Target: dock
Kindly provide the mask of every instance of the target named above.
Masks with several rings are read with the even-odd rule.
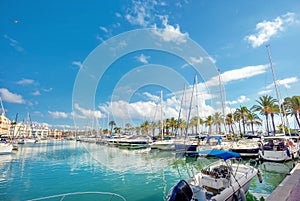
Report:
[[[271,195],[266,198],[266,201],[276,201],[274,200],[283,201],[299,201],[300,199],[300,162],[298,159],[298,162],[290,173],[290,174],[286,176],[286,177],[272,193]]]

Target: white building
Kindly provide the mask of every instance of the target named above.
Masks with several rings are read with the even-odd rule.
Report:
[[[9,133],[11,125],[11,120],[8,119],[5,115],[5,113],[2,113],[0,117],[0,136],[3,135],[9,135]]]

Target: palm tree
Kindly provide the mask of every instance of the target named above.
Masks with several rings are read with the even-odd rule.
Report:
[[[116,125],[115,121],[110,121],[109,124],[110,128],[111,126],[110,133],[111,135],[112,133],[113,127]]]
[[[125,132],[131,132],[132,128],[132,127],[130,123],[126,123],[125,126]]]
[[[222,114],[220,112],[216,112],[215,114],[214,112],[213,119],[213,124],[216,125],[216,133],[217,131],[220,135],[221,133],[221,124],[223,121]]]
[[[177,121],[173,116],[170,120],[169,124],[171,128],[171,133],[174,134],[174,128],[175,128],[177,124]]]
[[[234,121],[234,115],[232,113],[228,113],[226,116],[225,121],[228,126],[229,133],[234,133],[233,127]]]
[[[246,124],[247,115],[250,111],[249,110],[246,106],[240,106],[240,108],[237,108],[236,111],[236,115],[239,116],[242,122],[243,130],[244,135],[246,132],[245,126]]]
[[[120,133],[121,128],[119,127],[114,127],[114,132],[116,133]]]
[[[154,138],[155,130],[157,127],[158,126],[155,121],[151,121],[150,124],[150,128],[152,131],[152,135]]]
[[[242,132],[241,129],[241,122],[240,124],[241,120],[241,116],[240,113],[236,110],[233,115],[234,119],[234,121],[238,123],[239,131],[240,136]]]
[[[196,129],[196,133],[197,131],[198,118],[199,117],[195,116],[191,118],[189,123],[189,127],[193,128],[192,129],[192,133],[194,133],[194,126]]]
[[[254,125],[262,125],[261,120],[258,116],[258,115],[250,111],[247,116],[247,122],[248,126],[250,123],[252,134],[254,134]]]
[[[142,123],[140,127],[141,127],[143,135],[144,134],[148,134],[148,132],[150,125],[148,121],[146,119],[146,121]]]
[[[300,96],[294,96],[290,98],[290,97],[285,98],[283,103],[285,107],[286,108],[289,115],[294,115],[295,118],[299,128],[300,128],[300,120],[299,122],[300,114]],[[299,114],[299,118],[298,116]]]
[[[169,135],[170,121],[170,119],[168,118],[166,119],[165,120],[165,124],[164,124],[166,132],[165,131],[166,135]]]
[[[186,127],[186,123],[183,119],[179,119],[178,125],[178,129],[180,129],[181,133],[181,137],[183,134],[184,130]]]
[[[257,105],[253,105],[251,108],[252,111],[256,112],[256,111],[260,112],[260,114],[264,115],[266,119],[266,127],[268,135],[269,135],[269,117],[268,119],[270,112],[270,107],[272,107],[277,101],[277,100],[270,96],[266,95],[258,98],[260,99],[255,101],[259,104]]]
[[[269,111],[271,118],[272,125],[274,134],[276,133],[275,121],[274,120],[274,115],[279,113],[280,112],[279,107],[277,104],[274,104],[270,106]]]
[[[208,133],[211,134],[212,134],[212,128],[211,128],[213,124],[213,117],[210,115],[206,118],[205,123],[207,127],[208,125],[209,129]]]

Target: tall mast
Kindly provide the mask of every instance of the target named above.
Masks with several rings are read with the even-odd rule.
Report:
[[[196,105],[197,112],[196,110],[197,114],[197,123],[196,130],[196,134],[200,134],[200,118],[199,109],[199,105],[198,90],[198,81],[197,76],[196,74],[195,79],[196,95],[196,102],[197,100]],[[198,131],[199,129],[199,133]]]
[[[220,73],[220,69],[218,69],[219,86],[220,90],[221,101],[222,107],[222,120],[224,125],[225,133],[227,133],[227,131],[225,123],[225,117],[226,119],[225,110],[225,100],[223,94],[222,82]]]
[[[270,45],[268,45],[270,44],[266,45],[268,56],[269,57],[270,65],[272,73],[274,84],[277,98],[279,107],[280,115],[281,120],[283,128],[283,132],[285,135],[285,130],[284,126],[287,125],[288,127],[288,122],[286,116],[287,115],[284,115],[285,111],[284,105],[281,102],[281,95],[279,91],[278,85],[275,73],[272,61],[270,53]],[[286,125],[283,117],[283,115],[285,116],[286,120]],[[282,109],[281,107],[282,105]],[[283,108],[283,112],[282,110]]]
[[[160,94],[160,101],[161,109],[160,107],[161,112],[160,110],[161,114],[161,140],[165,139],[164,138],[163,122],[163,106],[162,101],[163,103],[162,97],[163,99],[163,93],[161,89]]]
[[[186,132],[185,139],[187,137],[188,133],[188,127],[190,119],[191,110],[192,108],[192,104],[194,93],[195,84],[196,80],[196,74],[195,76],[193,85],[192,92],[190,102],[189,110],[186,124]]]
[[[177,137],[178,133],[179,123],[180,125],[181,113],[183,105],[183,103],[185,95],[185,91],[186,89],[184,84],[184,89],[183,94],[181,100],[181,102],[179,112],[177,123],[175,134],[175,137]]]

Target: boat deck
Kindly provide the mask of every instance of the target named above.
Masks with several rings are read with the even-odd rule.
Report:
[[[281,201],[299,201],[300,197],[300,160],[298,160],[298,162],[291,172],[289,176],[288,174],[286,177],[281,183],[273,192],[270,196],[267,197],[266,201],[280,200]]]

